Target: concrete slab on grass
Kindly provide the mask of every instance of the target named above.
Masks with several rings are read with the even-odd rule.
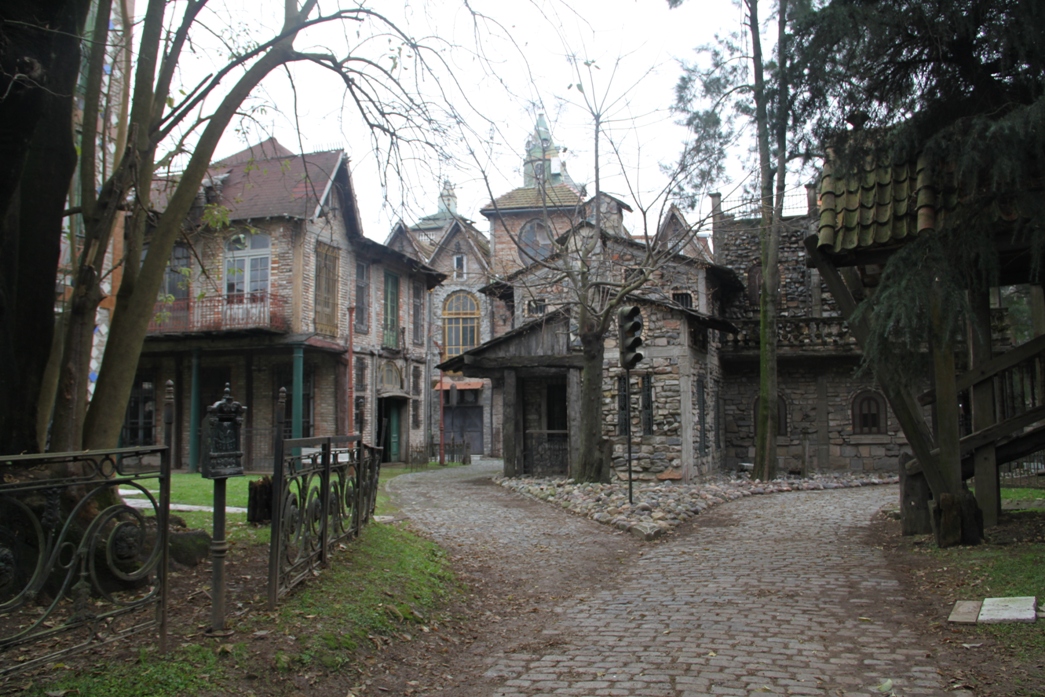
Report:
[[[1023,596],[1025,597],[989,598],[984,600],[978,617],[978,623],[1031,622],[1036,621],[1036,598],[1032,596]]]
[[[982,601],[956,601],[947,622],[962,624],[976,624],[981,610]]]

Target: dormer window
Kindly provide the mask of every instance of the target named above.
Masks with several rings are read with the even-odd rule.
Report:
[[[453,276],[454,280],[462,281],[465,280],[467,272],[467,260],[466,256],[462,254],[458,254],[453,257]]]
[[[527,264],[545,259],[552,253],[552,243],[547,227],[538,220],[531,220],[522,226],[518,234],[518,241],[523,263]]]

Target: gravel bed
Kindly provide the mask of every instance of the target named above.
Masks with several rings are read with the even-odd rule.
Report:
[[[795,491],[824,490],[898,483],[898,476],[881,473],[872,475],[835,474],[816,474],[801,478],[784,478],[763,482],[742,476],[718,476],[696,484],[633,482],[633,503],[628,503],[628,482],[596,483],[578,483],[572,479],[556,478],[494,478],[498,484],[523,495],[560,506],[567,511],[636,535],[647,540],[654,539],[716,505],[749,496]]]

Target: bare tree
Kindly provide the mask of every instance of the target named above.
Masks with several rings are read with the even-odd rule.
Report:
[[[219,140],[261,82],[276,70],[303,63],[327,70],[342,81],[347,101],[370,132],[378,161],[393,169],[402,164],[402,149],[434,146],[440,121],[461,119],[444,98],[455,87],[452,74],[445,71],[436,100],[426,98],[424,80],[445,63],[437,48],[417,41],[389,17],[364,4],[322,9],[316,0],[284,0],[281,27],[269,36],[225,44],[226,60],[197,84],[179,88],[177,82],[183,57],[190,46],[195,50],[205,36],[221,35],[206,0],[190,0],[179,6],[159,0],[148,0],[139,28],[134,76],[124,76],[130,85],[125,147],[118,148],[114,161],[100,170],[99,129],[106,45],[116,40],[110,31],[111,4],[99,3],[91,36],[83,91],[84,109],[81,140],[79,204],[67,212],[82,219],[83,244],[73,276],[73,289],[58,373],[51,449],[108,448],[117,443],[140,352],[174,243],[179,239]],[[4,427],[0,451],[39,450],[43,439],[37,428],[38,406],[51,403],[41,396],[45,361],[37,360],[16,375],[21,391],[10,391],[12,372],[5,369]],[[53,276],[45,284],[21,274],[5,277],[3,333],[9,345],[27,330],[53,324],[53,295]],[[116,262],[122,275],[105,352],[91,403],[86,407],[86,374],[95,314],[102,296],[104,258],[118,222],[125,220],[124,253]],[[48,243],[41,250],[23,248],[16,262],[9,244],[2,249],[4,270],[26,263],[26,252],[38,253],[33,266],[54,273],[65,196],[50,199],[41,218],[22,215],[14,232],[26,238],[30,226]],[[64,195],[72,169],[60,175],[35,165],[46,160],[47,151],[32,151],[18,181],[23,190],[45,189],[57,175]],[[324,27],[340,31],[343,48],[298,50],[296,41]],[[69,114],[51,133],[70,128],[75,79],[44,96],[61,104]],[[175,162],[185,163],[159,201],[154,190],[154,172]],[[67,31],[72,37],[83,36],[84,22],[73,18]],[[44,19],[34,19],[40,32],[50,31]],[[437,112],[439,95],[448,111]],[[169,16],[175,6],[183,9],[181,16]],[[68,53],[76,60],[75,42]]]
[[[547,177],[535,182],[543,203],[543,215],[547,230],[554,232],[540,251],[534,250],[527,240],[521,239],[504,224],[504,212],[497,210],[492,190],[488,192],[494,204],[493,218],[516,247],[525,266],[502,279],[514,287],[517,298],[544,298],[547,310],[567,309],[576,339],[575,349],[582,355],[579,400],[584,406],[579,417],[579,458],[570,463],[570,475],[579,481],[599,481],[609,472],[604,453],[603,385],[606,341],[615,332],[618,310],[630,301],[643,297],[671,303],[671,297],[654,282],[672,274],[672,268],[708,262],[699,251],[698,232],[702,229],[700,223],[681,230],[661,229],[658,225],[670,207],[670,200],[684,179],[695,177],[694,158],[685,159],[671,167],[663,187],[648,201],[644,201],[623,163],[619,142],[607,133],[606,124],[622,100],[612,97],[611,85],[601,90],[595,78],[595,62],[574,59],[576,81],[572,87],[591,123],[594,155],[594,193],[582,189],[572,206],[551,195]],[[602,191],[601,173],[605,158],[621,166],[629,197],[636,202],[639,230],[628,231],[614,209],[620,205]],[[602,155],[604,142],[610,154]]]

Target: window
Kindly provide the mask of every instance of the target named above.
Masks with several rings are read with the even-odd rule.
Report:
[[[787,426],[787,405],[783,396],[778,395],[777,434],[778,436],[787,435],[788,431]],[[758,414],[760,403],[760,397],[756,397],[753,414],[754,416],[753,422],[754,430],[757,430]]]
[[[419,366],[415,366],[412,368],[411,393],[415,396],[420,396],[421,392],[422,376],[422,371]]]
[[[698,416],[699,438],[699,449],[701,454],[707,453],[708,445],[706,421],[705,383],[703,378],[698,378],[697,383],[697,404]]]
[[[531,220],[522,226],[518,234],[518,240],[523,263],[527,264],[547,258],[552,252],[552,243],[547,227],[538,220]]]
[[[682,308],[692,309],[693,305],[692,300],[692,295],[688,292],[673,292],[672,297],[673,301]]]
[[[363,433],[365,426],[366,400],[365,396],[355,396],[354,413],[354,424],[357,433]]]
[[[620,374],[617,379],[618,405],[618,434],[626,436],[630,430],[630,411],[627,396],[627,378],[625,374]]]
[[[424,286],[414,280],[413,287],[414,322],[413,329],[413,334],[414,344],[419,346],[424,343]]]
[[[465,280],[467,272],[467,259],[465,255],[460,254],[453,257],[453,276],[454,280]]]
[[[478,304],[472,295],[463,291],[457,291],[448,296],[444,303],[443,311],[444,351],[444,360],[460,354],[472,348],[478,344],[478,333],[479,313]]]
[[[337,336],[338,331],[337,320],[338,261],[338,251],[335,247],[317,242],[316,255],[315,301],[315,328],[318,333],[329,336]]]
[[[543,299],[534,299],[527,302],[527,315],[533,317],[543,316],[546,312],[546,301]]]
[[[386,271],[384,277],[384,294],[383,331],[382,346],[386,348],[399,349],[399,277]]]
[[[383,389],[387,391],[402,391],[402,379],[401,374],[397,366],[391,362],[385,362],[382,367],[380,375],[380,384]]]
[[[179,243],[174,246],[168,266],[165,272],[163,292],[167,299],[175,301],[183,301],[189,298],[189,279],[188,270],[190,266],[190,250],[187,245]]]
[[[354,361],[355,374],[354,379],[354,391],[358,393],[365,392],[367,388],[367,364],[365,359],[361,358],[355,358]]]
[[[256,302],[265,300],[269,287],[270,251],[270,240],[268,235],[263,233],[250,234],[240,233],[230,238],[226,244],[225,271],[226,276],[225,280],[226,296],[229,302]]]
[[[691,317],[688,325],[690,337],[690,347],[702,352],[706,353],[708,349],[709,336],[707,328],[696,321]]]
[[[649,373],[641,375],[641,411],[642,431],[643,435],[652,435],[654,431],[653,406],[652,377]]]
[[[355,312],[354,319],[356,332],[367,333],[369,329],[370,272],[370,265],[363,262],[356,262],[356,281]]]
[[[421,428],[421,418],[420,399],[411,399],[411,416],[412,428],[417,429]]]
[[[122,441],[122,446],[127,447],[154,445],[155,409],[155,383],[151,377],[147,378],[135,377],[125,417],[125,422]]]
[[[857,394],[853,401],[852,412],[853,434],[885,434],[887,430],[886,406],[883,396],[879,393],[867,390]]]

